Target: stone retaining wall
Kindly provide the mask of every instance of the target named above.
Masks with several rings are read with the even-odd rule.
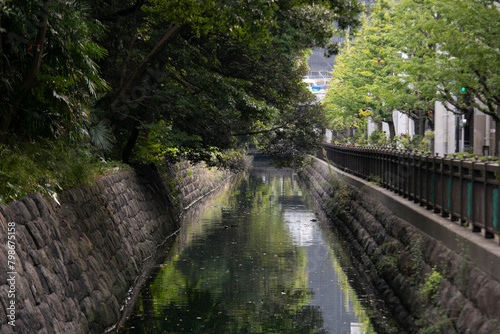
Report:
[[[57,200],[45,198],[38,194],[33,194],[8,205],[0,205],[0,243],[3,247],[0,256],[0,333],[100,333],[116,323],[128,291],[134,284],[135,280],[151,266],[158,246],[179,229],[178,216],[191,205],[222,183],[230,176],[229,172],[209,171],[200,165],[192,166],[185,161],[163,172],[150,168],[124,172],[104,177],[91,186],[83,186],[65,191],[59,195]],[[15,256],[13,262],[8,262],[8,236],[16,235],[10,245],[15,247]]]
[[[468,259],[467,250],[462,253],[452,251],[441,242],[420,231],[411,224],[401,219],[374,198],[343,180],[342,173],[322,161],[316,160],[315,164],[298,173],[300,177],[306,184],[319,209],[327,215],[333,228],[348,243],[352,255],[362,266],[361,271],[379,292],[380,296],[396,317],[400,328],[408,333],[500,333],[500,283],[477,267]]]

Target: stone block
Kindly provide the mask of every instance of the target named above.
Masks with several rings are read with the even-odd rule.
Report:
[[[5,284],[5,283],[7,279],[7,272],[9,272],[7,265],[8,265],[8,255],[6,251],[5,251],[3,247],[2,250],[0,252],[0,284]]]
[[[87,271],[93,275],[99,275],[103,270],[104,272],[106,268],[105,268],[103,263],[99,263],[92,255],[87,258],[87,261],[89,270]]]
[[[23,202],[19,201],[15,201],[11,203],[10,202],[9,206],[12,211],[12,216],[11,220],[15,222],[17,223],[15,224],[24,224],[32,220],[33,218],[32,214],[29,211],[26,207]]]
[[[69,281],[77,281],[80,276],[82,272],[82,269],[79,263],[78,262],[74,262],[70,264],[67,264],[66,267],[67,268]]]
[[[500,321],[500,283],[489,280],[480,286],[478,293],[473,298],[476,302],[479,309],[484,311],[488,317],[495,319]]]
[[[41,297],[43,294],[43,286],[41,281],[40,274],[31,263],[27,262],[26,262],[24,263],[23,264],[24,268],[26,277],[29,281],[30,285],[30,289],[28,290],[32,293],[34,301],[37,305],[41,303]]]
[[[33,324],[25,324],[23,319],[16,319],[15,326],[15,333],[31,333]],[[7,331],[5,332],[9,333],[8,329],[12,326],[2,326],[2,334],[4,333],[4,327]]]
[[[463,308],[467,301],[461,293],[453,286],[447,282],[442,282],[443,287],[439,293],[439,299],[444,301],[447,314],[448,318],[453,319],[458,319]]]
[[[44,249],[28,249],[28,253],[33,263],[37,266],[45,266],[49,268],[52,268],[53,264],[51,260],[50,261]]]
[[[98,289],[102,295],[103,300],[107,300],[111,297],[111,293],[106,281],[104,278],[101,278],[97,280],[96,284]]]
[[[55,267],[55,271],[56,275],[60,278],[62,283],[65,284],[69,282],[69,274],[67,269],[63,262],[62,263],[61,259],[57,258],[54,257]]]
[[[485,284],[487,284],[488,278],[483,272],[475,268],[473,268],[469,275],[468,285],[466,291],[466,296],[476,304],[480,303],[479,302],[479,293]]]
[[[38,211],[40,217],[43,218],[50,216],[52,212],[52,209],[48,202],[43,198],[41,194],[31,194],[27,196],[32,199]]]
[[[35,305],[36,303],[31,291],[30,287],[29,278],[24,275],[17,274],[16,281],[16,294],[15,298],[16,298],[17,309],[22,309],[28,306],[26,303],[29,302],[30,305]]]
[[[46,225],[49,229],[51,234],[52,234],[53,239],[58,240],[63,240],[61,232],[61,229],[67,228],[69,227],[66,221],[64,220],[60,223],[56,218],[52,216],[49,216],[43,219],[46,221]],[[70,227],[73,229],[76,227]]]
[[[75,322],[59,322],[59,325],[60,333],[72,333],[79,334],[77,333],[83,334],[87,333],[82,329],[80,325],[79,325]]]
[[[17,253],[24,261],[28,256],[27,252],[31,249],[36,249],[37,247],[30,233],[29,233],[24,225],[16,225],[16,232],[17,248],[22,250],[22,252],[17,252]]]
[[[21,199],[20,200],[31,214],[32,219],[35,219],[40,217],[41,216],[37,206],[34,200],[28,196]]]
[[[61,296],[60,296],[55,293],[51,293],[51,294],[44,296],[44,303],[46,303],[49,307],[55,319],[60,320],[58,321],[64,322],[65,320],[65,299],[61,299]]]
[[[0,243],[1,241],[2,245],[5,245],[7,240],[9,227],[8,224],[7,220],[0,212]]]
[[[29,221],[25,223],[25,225],[28,231],[32,237],[35,243],[36,247],[36,248],[40,249],[44,247],[47,243],[48,240],[46,238],[39,230],[39,224],[36,224],[35,221]]]
[[[14,334],[14,328],[18,329],[18,327],[14,327],[2,322],[2,324],[0,324],[1,333],[4,334]]]
[[[8,222],[13,222],[17,221],[14,219],[14,213],[11,207],[4,204],[0,203],[0,215]]]
[[[48,291],[44,289],[44,293],[56,293],[62,291],[64,291],[64,287],[60,278],[54,273],[50,271],[45,267],[44,266],[40,266],[40,272],[44,279],[47,285],[48,289]],[[43,286],[43,282],[42,280],[42,284]]]
[[[95,311],[92,305],[91,298],[87,295],[80,303],[80,308],[85,316],[88,322],[91,323],[95,322]]]
[[[6,310],[5,310],[2,302],[0,302],[0,324],[4,324],[2,325],[6,326],[8,320],[7,319],[7,315]],[[1,325],[0,328],[1,330]],[[4,282],[3,280],[2,282]]]
[[[37,306],[37,309],[43,320],[43,322],[47,325],[45,326],[49,331],[49,333],[54,333],[52,325],[52,322],[54,318],[54,314],[51,311],[48,305],[44,302]]]
[[[61,203],[63,204],[58,208],[56,215],[57,214],[58,219],[62,224],[64,226],[68,228],[73,228],[77,226],[76,221],[77,223],[77,220],[71,206],[65,203]]]
[[[95,287],[94,285],[89,278],[86,272],[82,272],[77,282],[75,283],[77,284],[79,293],[80,299],[82,299],[88,296],[91,296],[91,294]]]
[[[477,334],[485,334],[500,333],[500,322],[499,322],[495,320],[488,320],[478,329]]]
[[[86,234],[81,234],[78,243],[79,253],[80,251],[80,256],[85,256],[90,255],[93,249],[93,245],[89,238],[88,238]]]

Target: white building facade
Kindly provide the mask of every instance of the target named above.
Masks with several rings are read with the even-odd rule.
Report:
[[[434,126],[435,130],[434,151],[441,156],[458,152],[466,152],[478,155],[494,156],[495,148],[495,121],[489,116],[475,109],[473,114],[468,117],[450,111],[440,102],[436,102],[435,107]],[[451,106],[448,107],[453,110]]]
[[[395,110],[392,117],[394,122],[395,134],[399,136],[405,134],[412,136],[415,134],[415,130],[414,121],[407,116],[407,115]],[[373,121],[369,120],[367,126],[368,136],[370,136],[372,132],[377,129],[377,125]],[[390,132],[389,127],[387,123],[383,123],[382,127],[382,131],[386,133],[388,137]]]

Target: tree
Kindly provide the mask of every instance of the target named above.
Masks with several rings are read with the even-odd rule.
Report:
[[[408,115],[415,123],[415,131],[417,135],[423,136],[427,128],[433,128],[433,116],[434,104],[437,99],[436,80],[431,75],[436,71],[435,62],[432,57],[435,53],[435,46],[425,37],[431,31],[408,27],[409,22],[419,21],[422,9],[418,3],[408,3],[409,8],[405,9],[404,1],[398,1],[389,9],[392,23],[386,33],[388,42],[397,51],[400,56],[394,63],[394,72],[399,81],[393,95],[398,110]]]
[[[440,92],[450,104],[454,104],[456,108],[464,113],[471,111],[473,107],[492,117],[496,123],[496,156],[500,154],[500,57],[500,43],[498,37],[500,33],[500,23],[498,19],[499,12],[498,3],[494,1],[477,1],[471,2],[462,0],[455,2],[445,1],[437,7],[440,18],[436,27],[436,40],[440,40],[438,59],[444,64],[442,72],[437,72],[442,78],[443,85]]]
[[[181,153],[195,160],[221,161],[224,150],[235,149],[240,137],[254,135],[273,137],[298,127],[290,121],[298,110],[311,103],[311,97],[300,83],[304,72],[303,58],[305,49],[316,46],[328,46],[330,38],[335,31],[333,21],[338,20],[341,28],[356,24],[357,6],[348,1],[301,1],[293,0],[273,2],[250,1],[246,2],[222,1],[207,1],[202,3],[187,0],[179,2],[165,1],[138,2],[133,10],[122,9],[115,12],[134,17],[134,29],[130,29],[130,24],[112,29],[131,33],[127,36],[118,35],[114,40],[109,33],[103,40],[108,45],[129,45],[120,48],[120,52],[110,51],[111,57],[105,61],[116,65],[104,74],[114,87],[113,91],[99,101],[99,107],[107,111],[106,117],[112,119],[119,142],[124,143],[122,153],[124,161],[130,160],[137,142],[143,143],[161,139],[155,145],[166,147],[176,146],[173,155]],[[313,147],[319,136],[306,136]],[[262,140],[263,144],[276,144],[276,140]],[[120,15],[106,13],[102,17],[115,17]],[[301,122],[301,126],[313,123]]]
[[[415,121],[416,133],[422,135],[427,127],[432,127],[432,114],[434,102],[440,100],[447,109],[458,114],[471,113],[472,106],[493,117],[497,122],[497,131],[500,131],[498,100],[498,71],[500,58],[498,37],[499,33],[498,10],[494,1],[450,1],[426,0],[420,1],[402,0],[393,2],[389,1],[382,1],[374,5],[373,12],[364,25],[359,38],[354,41],[344,57],[339,58],[339,61],[352,64],[344,75],[341,63],[337,63],[335,73],[339,77],[334,79],[332,86],[342,85],[337,93],[334,89],[329,95],[337,100],[337,111],[350,110],[351,114],[358,108],[372,110],[377,114],[374,103],[378,102],[388,110],[398,110],[406,114]],[[370,91],[369,102],[359,98]],[[373,64],[379,64],[383,61],[385,65],[380,68]],[[394,57],[398,53],[402,57]]]
[[[349,127],[355,125],[364,117],[370,117],[376,122],[386,122],[389,126],[391,139],[395,135],[392,112],[395,107],[395,101],[388,98],[400,79],[394,77],[392,64],[396,57],[396,51],[387,44],[385,32],[390,24],[385,10],[391,5],[386,1],[381,1],[373,7],[372,16],[363,18],[363,25],[356,38],[351,42],[346,43],[341,56],[337,57],[332,79],[325,103],[328,112],[334,123]]]
[[[226,158],[225,152],[236,149],[244,137],[258,135],[264,145],[279,145],[299,137],[291,135],[299,129],[312,146],[318,143],[322,127],[320,114],[311,121],[296,122],[299,115],[311,115],[312,110],[322,111],[316,108],[301,81],[304,71],[304,52],[311,47],[324,47],[335,53],[337,46],[329,40],[333,34],[357,25],[358,3],[347,0],[213,1],[179,0],[72,1],[18,2],[3,0],[0,21],[0,82],[7,91],[0,104],[0,143],[16,134],[13,140],[62,137],[74,139],[94,134],[88,127],[91,117],[98,126],[93,129],[105,129],[104,124],[112,124],[116,145],[110,154],[114,157],[121,155],[125,162],[141,152],[158,157],[165,154],[175,159],[182,154],[193,160],[206,160],[218,164]],[[307,145],[289,144],[296,156],[302,156]]]
[[[451,111],[460,114],[470,112],[472,105],[479,110],[493,117],[499,125],[498,103],[499,105],[498,71],[500,59],[498,36],[500,32],[500,24],[498,20],[498,9],[493,1],[474,1],[426,0],[418,2],[407,0],[397,2],[394,11],[395,22],[392,33],[395,42],[406,53],[411,56],[407,62],[406,71],[414,77],[425,77],[419,86],[427,96],[433,96]]]
[[[88,16],[88,9],[79,1],[71,1],[63,3],[48,0],[41,3],[37,1],[3,2],[3,10],[0,16],[0,84],[4,93],[0,102],[0,143],[4,143],[9,135],[33,138],[40,136],[81,136],[82,124],[89,119],[89,104],[92,98],[109,87],[99,74],[99,69],[95,61],[105,56],[105,51],[92,40],[102,32],[102,26]]]

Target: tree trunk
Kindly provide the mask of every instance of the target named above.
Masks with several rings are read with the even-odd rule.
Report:
[[[146,71],[149,67],[153,66],[156,61],[164,48],[167,45],[171,38],[173,38],[179,30],[181,26],[175,25],[171,25],[163,36],[145,58],[141,62],[137,67],[137,68],[129,77],[118,90],[118,92],[114,100],[110,105],[113,106],[120,102],[124,102],[127,98],[127,94],[136,86],[140,83]]]
[[[470,152],[474,152],[474,138],[476,135],[474,132],[475,127],[474,122],[475,117],[474,116],[474,110],[469,114],[469,118],[467,122],[468,123],[467,125],[469,128],[469,150]]]
[[[34,44],[31,46],[33,58],[29,69],[19,87],[15,90],[10,107],[8,107],[6,113],[0,114],[0,143],[4,143],[6,141],[9,128],[13,118],[27,93],[29,93],[31,89],[35,87],[37,83],[37,76],[41,67],[44,47],[48,22],[48,15],[51,4],[51,0],[46,0],[41,8],[40,19],[38,26],[37,36]]]
[[[392,142],[394,140],[396,133],[395,134],[395,129],[394,122],[392,121],[388,122],[385,122],[388,124],[389,128],[389,133],[390,141]]]
[[[425,134],[425,118],[421,117],[423,118],[416,118],[418,119],[414,120],[415,126],[415,134],[423,137]]]
[[[139,127],[140,123],[137,121],[135,121],[134,124],[132,131],[127,142],[122,151],[122,161],[127,164],[131,163],[130,162],[130,158],[140,133]]]

